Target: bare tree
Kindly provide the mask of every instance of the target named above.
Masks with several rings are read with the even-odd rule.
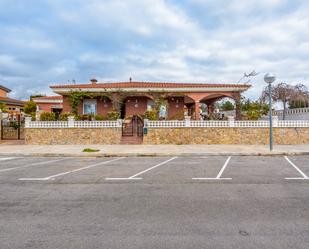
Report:
[[[296,94],[294,87],[286,83],[279,83],[272,88],[272,100],[275,102],[282,102],[283,104],[283,120],[285,120],[287,104]],[[269,86],[265,87],[262,93],[261,99],[264,101],[265,101],[269,98],[269,94],[268,87]]]
[[[280,83],[276,85],[275,85],[272,90],[272,100],[275,102],[282,102],[283,106],[283,120],[285,120],[286,116],[287,103],[291,101],[295,101],[299,100],[304,101],[308,101],[309,97],[308,89],[305,85],[299,84],[295,86],[290,85],[286,83]],[[261,97],[261,101],[265,102],[269,97],[268,87],[265,87],[262,93]]]

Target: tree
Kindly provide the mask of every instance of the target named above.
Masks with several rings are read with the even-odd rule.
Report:
[[[272,87],[272,100],[275,102],[282,102],[283,106],[283,120],[285,120],[286,115],[287,103],[291,103],[296,101],[299,100],[304,101],[308,101],[309,97],[308,91],[307,87],[301,84],[299,84],[295,86],[290,85],[286,83],[280,83]],[[269,94],[268,87],[265,87],[262,93],[261,100],[263,102],[267,101],[269,97]]]
[[[36,112],[37,107],[35,102],[31,100],[32,101],[29,101],[25,102],[24,112],[27,114],[31,115],[32,114]]]
[[[241,109],[244,114],[244,118],[248,120],[257,120],[261,118],[263,116],[261,115],[265,115],[268,113],[269,109],[268,105],[262,102],[258,101],[250,101],[250,99],[242,99],[241,105]]]
[[[46,95],[38,93],[36,94],[34,94],[30,96],[30,99],[32,102],[33,98],[43,97],[47,96]]]
[[[7,107],[5,103],[0,103],[0,110],[3,112],[7,112]]]
[[[234,106],[232,102],[228,101],[224,101],[219,107],[220,110],[223,111],[229,111],[234,110]]]

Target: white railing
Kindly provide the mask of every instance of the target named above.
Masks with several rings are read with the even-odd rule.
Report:
[[[122,127],[122,122],[116,121],[33,121],[27,122],[25,122],[25,128],[118,128]]]
[[[286,115],[292,114],[296,114],[309,113],[309,108],[296,108],[294,109],[287,109],[285,113],[286,113]],[[274,111],[273,114],[276,115],[283,115],[283,110],[276,110],[278,111]]]
[[[187,127],[192,128],[207,127],[211,128],[220,127],[224,128],[225,127],[248,128],[252,127],[261,128],[265,128],[269,127],[269,121],[265,120],[253,121],[236,121],[233,119],[226,121],[207,121],[183,120],[153,121],[145,120],[145,127],[150,128],[182,128]],[[26,120],[25,125],[26,128],[122,128],[122,120],[112,121],[76,121],[72,120],[66,121],[32,121]],[[309,127],[309,120],[288,120],[280,121],[277,119],[273,119],[273,127]]]
[[[68,122],[66,121],[32,121],[30,122],[25,122],[25,127],[28,128],[68,128]]]
[[[241,128],[265,128],[269,127],[269,121],[263,121],[265,120],[257,121],[236,121],[232,120],[226,121],[193,121],[188,120],[184,121],[147,121],[146,127],[151,128],[176,128],[187,127],[189,128],[194,127],[198,128],[199,127],[229,127],[234,128],[232,127]],[[309,127],[309,120],[307,121],[302,120],[296,121],[283,121],[273,120],[273,127]]]

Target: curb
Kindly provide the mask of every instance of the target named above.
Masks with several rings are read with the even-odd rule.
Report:
[[[213,156],[290,156],[305,155],[309,155],[309,151],[304,151],[302,152],[255,152],[251,153],[239,152],[221,152],[191,153],[135,153],[79,153],[0,153],[0,156],[11,157],[168,157],[172,156],[187,157]]]

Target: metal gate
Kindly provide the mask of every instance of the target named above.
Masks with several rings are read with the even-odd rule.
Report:
[[[133,115],[135,116],[125,119],[122,125],[122,136],[136,136],[142,137],[143,135],[143,125],[144,127],[143,121],[141,118],[136,115]]]
[[[2,119],[1,122],[1,139],[4,140],[23,140],[24,138],[24,122],[19,120]]]

